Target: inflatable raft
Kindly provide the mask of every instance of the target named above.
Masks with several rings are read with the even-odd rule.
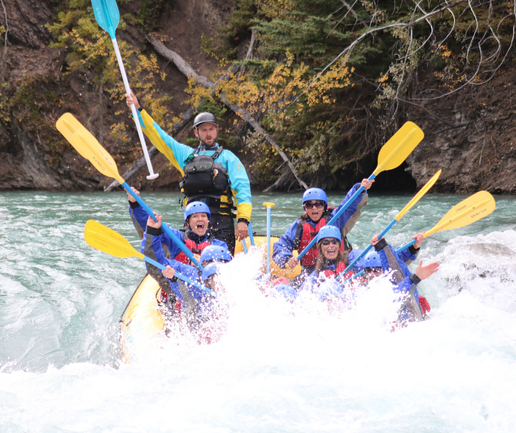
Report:
[[[159,341],[166,338],[164,333],[165,323],[159,309],[160,289],[158,284],[150,275],[146,275],[138,286],[126,307],[120,319],[121,331],[120,335],[123,358],[126,363],[134,363],[151,349],[159,348]],[[298,275],[301,270],[300,265],[293,269],[280,269],[271,259],[271,278],[284,277],[291,279]],[[255,247],[263,247],[263,263],[262,272],[266,273],[266,252],[267,236],[254,236]],[[241,241],[236,243],[235,256],[245,252]],[[271,258],[272,256],[272,246],[280,237],[271,237]],[[248,251],[251,246],[249,238],[245,238]],[[293,252],[296,257],[297,252]]]

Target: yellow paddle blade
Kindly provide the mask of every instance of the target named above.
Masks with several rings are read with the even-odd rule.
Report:
[[[425,137],[423,131],[415,124],[409,121],[404,124],[381,149],[378,156],[378,165],[376,169],[373,173],[376,177],[381,172],[385,170],[391,170],[398,167],[405,161],[408,156],[422,140]]]
[[[124,182],[123,178],[119,175],[117,166],[114,160],[108,152],[104,149],[93,135],[70,113],[66,113],[56,122],[56,127],[62,134],[78,152],[82,156],[90,161],[102,174],[115,179],[121,184]]]
[[[414,197],[399,213],[395,218],[396,221],[399,221],[403,215],[415,205],[426,193],[436,182],[440,175],[442,170],[440,170],[434,174],[434,175]]]
[[[144,255],[135,250],[133,246],[120,234],[113,230],[93,220],[89,220],[85,225],[84,234],[86,242],[92,247],[99,250],[116,257],[124,258],[131,257],[137,257],[144,260]]]
[[[437,232],[449,230],[463,227],[479,220],[492,213],[496,207],[496,202],[490,193],[486,191],[480,191],[457,204],[430,230],[425,233],[425,237]]]

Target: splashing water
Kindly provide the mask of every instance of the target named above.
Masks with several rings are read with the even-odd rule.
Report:
[[[13,193],[0,196],[0,210],[7,224],[0,229],[0,432],[135,432],[152,431],[223,432],[516,432],[516,225],[513,218],[516,208],[514,199],[497,200],[498,208],[492,216],[464,229],[436,234],[424,242],[420,259],[441,262],[441,270],[418,287],[433,307],[429,319],[391,333],[389,324],[395,312],[392,292],[380,284],[356,295],[354,308],[328,312],[328,305],[306,295],[292,303],[263,295],[263,284],[256,281],[262,255],[255,251],[237,257],[222,273],[228,312],[226,333],[216,345],[197,345],[187,337],[165,338],[136,365],[122,365],[118,337],[118,318],[144,273],[144,265],[136,259],[117,259],[87,247],[81,234],[87,219],[94,218],[139,244],[126,212],[125,196],[118,194],[69,194]],[[428,229],[462,198],[444,196],[425,198],[386,238],[394,245],[404,244],[418,231]],[[407,201],[407,197],[373,197],[349,238],[354,245],[364,247],[373,234],[381,230]],[[281,209],[273,211],[273,234],[281,234],[299,213],[298,196],[255,196],[255,202],[281,200]],[[170,195],[150,194],[145,199],[178,226],[182,215],[170,205]],[[254,230],[265,234],[265,210],[254,207]]]

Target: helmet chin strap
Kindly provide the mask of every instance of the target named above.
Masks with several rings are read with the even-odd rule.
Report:
[[[207,149],[210,150],[217,147],[216,144],[216,142],[213,146],[209,146],[200,139],[199,140],[200,144],[199,146]]]

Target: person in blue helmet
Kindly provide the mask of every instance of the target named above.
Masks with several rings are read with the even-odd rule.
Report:
[[[179,187],[185,195],[185,205],[195,201],[202,201],[210,207],[212,218],[210,222],[210,228],[216,237],[226,242],[231,253],[234,254],[235,239],[241,240],[248,236],[248,226],[251,220],[252,206],[250,182],[244,166],[237,156],[217,143],[218,131],[218,121],[212,113],[200,113],[194,118],[193,130],[194,134],[200,141],[198,148],[194,149],[189,146],[179,142],[165,132],[140,105],[135,94],[126,95],[127,106],[134,104],[138,111],[138,116],[143,131],[157,149],[166,156],[183,177]],[[237,219],[236,230],[233,218]],[[236,216],[232,211],[236,209]]]
[[[341,249],[343,253],[351,249],[346,237],[360,216],[362,208],[367,204],[367,192],[375,180],[363,179],[361,183],[355,184],[350,190],[337,208],[328,208],[328,202],[326,192],[319,188],[310,188],[304,192],[302,200],[305,213],[293,223],[274,245],[273,250],[273,259],[281,268],[288,267],[293,268],[299,263],[293,254],[296,249],[300,254],[318,233],[337,212],[342,208],[358,189],[361,185],[366,190],[357,197],[333,224],[342,233],[343,239],[341,243]],[[301,264],[303,271],[293,282],[294,286],[299,287],[306,277],[315,270],[315,265],[318,255],[318,249],[314,246],[301,258]]]
[[[210,245],[203,250],[200,256],[200,262],[203,267],[215,262],[225,263],[230,262],[232,258],[227,248],[227,247],[216,245]]]
[[[185,210],[185,222],[186,230],[184,233],[178,230],[170,228],[176,235],[180,239],[186,239],[185,244],[197,257],[200,262],[208,263],[216,259],[216,257],[207,260],[206,257],[210,254],[214,256],[213,251],[216,251],[221,261],[230,261],[231,257],[225,243],[210,236],[208,230],[209,210],[205,204],[201,202],[194,202],[187,206]],[[146,230],[143,237],[141,248],[142,253],[153,251],[151,257],[159,257],[158,262],[167,266],[166,260],[170,259],[186,265],[190,264],[189,259],[179,248],[162,230],[162,216],[156,215],[157,222],[148,216],[145,226]],[[163,302],[172,303],[176,302],[176,297],[174,293],[170,292],[168,282],[164,281],[160,272],[156,271],[151,274],[159,284],[162,291]],[[196,268],[190,267],[196,272]]]
[[[389,272],[389,277],[394,286],[394,291],[401,294],[400,299],[402,303],[399,312],[399,318],[394,326],[405,326],[407,322],[418,321],[423,321],[427,311],[425,311],[428,304],[426,300],[420,299],[417,289],[417,285],[423,280],[429,277],[439,270],[439,263],[434,262],[424,266],[422,259],[417,266],[416,271],[412,274],[403,260],[387,242],[384,237],[379,240],[377,234],[370,240],[375,249],[367,255],[363,265],[366,265],[368,260],[370,264],[381,265],[382,273]]]
[[[202,272],[202,279],[204,286],[211,290],[215,292],[224,292],[225,290],[218,279],[223,263],[224,262],[216,261],[215,262],[207,263]]]
[[[367,270],[369,276],[374,271],[378,271],[381,266],[379,256],[375,251],[369,251],[366,255],[359,260],[353,267],[353,272],[359,272],[363,270]],[[416,242],[398,253],[399,258],[408,266],[417,258],[424,238],[424,233],[419,233],[412,238],[416,240]],[[350,264],[363,253],[364,249],[354,249],[349,253],[348,260]]]
[[[200,275],[195,267],[173,259],[168,259],[163,249],[161,235],[155,235],[148,233],[161,227],[161,216],[156,223],[151,217],[147,223],[147,235],[143,253],[167,268],[162,271],[151,264],[147,264],[148,272],[158,281],[166,281],[165,286],[160,282],[161,292],[160,307],[167,321],[177,321],[181,318],[187,326],[189,331],[194,333],[199,338],[199,342],[210,343],[214,337],[207,337],[213,333],[204,325],[209,321],[220,316],[217,310],[216,293],[221,291],[214,280],[215,274],[219,274],[223,259],[232,259],[226,247],[218,246],[208,246],[201,255],[210,248],[215,249],[217,254],[208,254],[204,259],[205,267]],[[175,277],[177,272],[195,282],[203,285],[209,290],[202,290],[197,286],[185,282]],[[215,261],[222,255],[220,262]]]
[[[337,296],[342,294],[343,290],[341,282],[352,276],[352,273],[342,274],[347,267],[344,253],[341,249],[342,241],[341,231],[335,226],[329,225],[321,228],[318,233],[316,239],[316,244],[318,253],[314,271],[309,275],[300,287],[298,291],[309,291],[318,295],[320,300],[324,300],[332,296]]]
[[[217,245],[228,249],[225,242],[215,237],[209,230],[209,225],[211,218],[211,213],[209,208],[204,202],[192,202],[185,207],[184,214],[184,231],[182,231],[169,227],[172,232],[179,238],[196,257],[208,246],[213,245]],[[142,208],[130,194],[128,194],[129,202],[129,213],[135,227],[141,238],[144,238],[147,227],[147,222],[149,218],[146,211]],[[163,248],[165,249],[167,257],[173,258],[183,263],[190,264],[190,260],[186,254],[182,251],[166,233],[162,232],[160,227],[159,233],[153,232],[154,235],[159,234],[163,234]],[[139,193],[134,187],[132,189],[139,195]]]

